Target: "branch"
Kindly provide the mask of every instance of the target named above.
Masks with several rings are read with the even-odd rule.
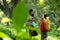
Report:
[[[0,2],[0,9],[3,10],[4,10],[4,6],[3,5],[2,6]]]
[[[6,12],[6,16],[10,17],[11,12],[8,4],[6,0],[3,0],[3,3],[6,11],[4,12]]]
[[[11,0],[13,6],[16,6],[19,1],[20,0]]]
[[[7,1],[6,3],[6,0],[3,0],[3,2],[5,9],[7,9],[8,12],[9,8]]]
[[[6,11],[4,6],[0,3],[0,8],[6,15]]]
[[[6,0],[1,0],[3,1],[3,5],[2,6],[0,2],[0,8],[7,16],[11,18],[12,12],[14,7],[17,5],[18,1],[21,1],[19,0],[11,0],[12,5],[11,3],[12,7],[9,7],[9,5]]]

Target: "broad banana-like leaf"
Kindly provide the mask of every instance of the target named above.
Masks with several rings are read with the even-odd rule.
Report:
[[[18,3],[18,5],[14,8],[12,16],[13,25],[16,30],[18,31],[23,27],[25,22],[26,22],[28,15],[28,8],[26,4],[24,3],[26,2],[21,1],[23,2]]]

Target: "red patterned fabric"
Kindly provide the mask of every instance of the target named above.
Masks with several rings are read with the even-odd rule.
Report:
[[[42,20],[41,26],[40,30],[41,28],[41,32],[47,32],[49,31],[45,29],[45,27],[44,20]]]

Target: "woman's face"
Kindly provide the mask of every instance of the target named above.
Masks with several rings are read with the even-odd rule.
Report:
[[[31,13],[31,16],[34,16],[33,10]]]
[[[33,12],[33,10],[31,13],[32,16]]]

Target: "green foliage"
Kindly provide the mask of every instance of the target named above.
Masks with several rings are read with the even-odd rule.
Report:
[[[12,39],[16,37],[16,30],[12,28],[10,28],[10,26],[1,25],[0,23],[0,32],[2,32],[6,34]],[[2,36],[4,37],[3,34]]]
[[[21,2],[19,3],[18,4],[14,9],[12,16],[13,25],[16,30],[19,31],[23,26],[27,19],[28,15],[28,8],[26,4],[27,3]]]
[[[60,7],[60,1],[57,1],[57,0],[47,0],[46,2],[45,0],[41,0],[39,1],[39,0],[35,0],[35,3],[34,0],[30,0],[30,1],[28,0],[29,2],[26,4],[25,2],[22,1],[22,2],[18,3],[17,6],[14,8],[14,10],[13,10],[13,14],[12,14],[12,22],[14,23],[12,24],[14,28],[7,28],[7,26],[3,26],[4,28],[0,28],[0,31],[4,32],[5,33],[8,34],[9,36],[13,38],[16,38],[16,40],[37,40],[37,39],[40,39],[41,36],[38,35],[37,37],[34,37],[32,38],[30,36],[28,32],[26,32],[26,29],[28,29],[28,30],[31,29],[31,30],[35,30],[38,31],[39,34],[41,34],[39,33],[40,32],[40,28],[38,29],[38,28],[36,29],[36,28],[27,27],[28,28],[24,27],[24,24],[26,21],[27,20],[28,14],[30,12],[28,11],[28,7],[27,6],[29,6],[29,8],[32,8],[37,10],[37,12],[40,17],[38,19],[41,22],[42,19],[42,16],[43,14],[47,13],[49,16],[51,21],[51,31],[49,32],[49,35],[51,38],[55,38],[57,34],[58,35],[59,33],[58,32],[60,32],[60,27],[58,29],[57,26],[60,26],[60,23],[59,20],[60,20],[59,16],[60,17],[60,14],[59,14],[60,13],[60,8],[59,7]],[[16,30],[13,29],[15,28]],[[31,3],[31,5],[29,5]],[[1,24],[0,26],[2,26]],[[22,32],[21,30],[23,30]],[[55,36],[55,37],[52,36]],[[27,4],[29,4],[27,5]],[[17,32],[16,31],[17,30]],[[30,1],[31,1],[31,2]],[[39,26],[40,27],[40,26]],[[56,29],[57,28],[57,29]],[[25,30],[24,29],[25,29]],[[57,40],[57,39],[56,39]]]
[[[31,40],[31,38],[29,34],[30,33],[24,32],[21,31],[17,36],[18,36],[16,40],[18,39],[23,40]]]

